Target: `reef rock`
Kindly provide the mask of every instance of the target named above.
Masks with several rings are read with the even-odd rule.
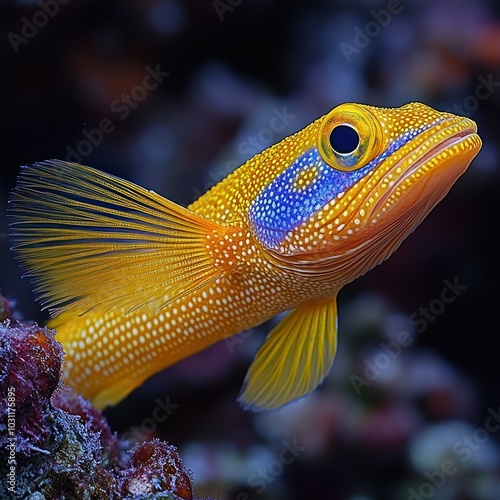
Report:
[[[54,331],[12,320],[9,303],[0,296],[0,312],[3,316],[0,325],[0,475],[0,498],[57,499],[154,499],[195,500],[190,472],[185,469],[175,447],[157,440],[138,444],[130,452],[126,450],[127,445],[112,432],[103,415],[82,397],[64,386],[60,378],[64,350],[54,337]]]

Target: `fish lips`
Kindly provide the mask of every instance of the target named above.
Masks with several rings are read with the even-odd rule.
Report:
[[[477,127],[474,121],[467,118],[461,118],[457,120],[449,120],[449,124],[443,128],[439,128],[435,133],[423,141],[418,141],[418,137],[408,143],[409,151],[395,164],[378,183],[388,182],[388,187],[378,199],[369,216],[373,224],[384,221],[394,209],[403,213],[418,204],[423,203],[429,207],[427,212],[444,197],[455,182],[467,169],[470,163],[480,150],[482,143],[480,138],[477,134]],[[387,174],[392,174],[392,181],[387,181]],[[429,141],[434,140],[435,144],[428,148]]]

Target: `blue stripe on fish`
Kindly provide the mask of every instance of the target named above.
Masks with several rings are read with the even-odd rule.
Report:
[[[258,195],[251,205],[249,211],[249,217],[251,225],[259,241],[269,249],[277,250],[287,234],[295,229],[302,223],[308,220],[317,212],[322,209],[339,194],[347,190],[370,172],[388,156],[401,147],[414,137],[429,127],[425,127],[408,131],[392,142],[384,152],[365,166],[356,170],[348,171],[334,169],[323,161],[316,147],[307,151],[293,162],[290,166]]]

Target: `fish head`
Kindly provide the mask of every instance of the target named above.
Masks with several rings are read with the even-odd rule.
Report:
[[[341,284],[351,281],[388,257],[446,194],[480,150],[481,144],[475,123],[468,118],[436,110],[415,101],[399,108],[382,108],[352,103],[342,104],[301,132],[301,143],[308,145],[285,170],[263,189],[250,208],[250,222],[256,237],[265,252],[279,265],[312,277],[335,277]]]

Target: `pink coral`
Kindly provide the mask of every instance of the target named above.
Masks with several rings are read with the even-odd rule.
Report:
[[[63,353],[62,347],[54,339],[54,333],[46,328],[41,328],[36,325],[25,325],[7,320],[0,325],[0,431],[7,430],[7,416],[9,412],[7,406],[7,393],[14,395],[15,404],[10,407],[10,413],[15,412],[16,444],[18,449],[23,455],[30,456],[34,450],[44,447],[50,435],[49,409],[50,405],[49,400],[58,383],[59,379]],[[0,449],[5,449],[4,441],[9,436],[4,432],[0,432]]]
[[[136,495],[143,495],[166,491],[173,491],[179,499],[188,500],[193,500],[193,489],[190,476],[184,467],[175,447],[156,440],[149,442],[143,442],[134,448],[129,464],[130,467],[121,473],[122,481],[122,492],[124,496],[131,495],[134,499]]]

